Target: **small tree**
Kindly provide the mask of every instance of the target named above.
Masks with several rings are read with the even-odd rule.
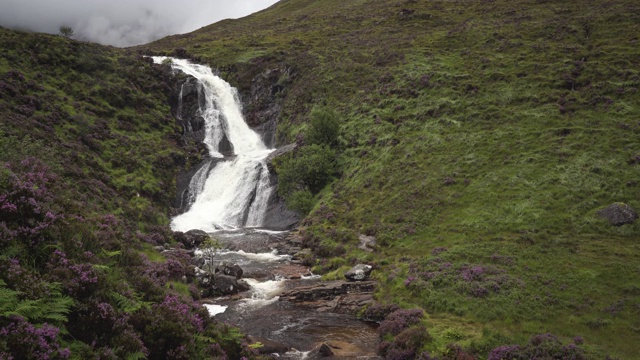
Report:
[[[329,145],[330,146],[336,145],[339,136],[340,126],[338,114],[332,109],[327,107],[314,107],[311,112],[311,116],[310,127],[307,132],[306,139],[309,144]]]
[[[65,25],[61,25],[59,29],[59,33],[60,35],[65,37],[70,38],[74,35],[74,31],[73,30],[70,26]]]
[[[209,239],[203,242],[201,246],[202,256],[205,261],[204,269],[208,274],[214,275],[215,271],[215,266],[214,268],[213,261],[215,256],[222,247],[221,243],[216,239],[210,237]]]

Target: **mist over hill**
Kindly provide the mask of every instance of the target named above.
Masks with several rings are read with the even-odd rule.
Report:
[[[273,4],[278,0],[210,1],[201,0],[175,1],[131,1],[121,0],[92,2],[94,1],[66,0],[59,1],[33,0],[28,1],[12,0],[3,0],[1,4],[3,10],[0,14],[0,26],[18,29],[56,34],[61,25],[69,26],[74,30],[76,39],[121,47],[144,44],[168,35],[185,33],[224,19],[242,17],[263,9]]]

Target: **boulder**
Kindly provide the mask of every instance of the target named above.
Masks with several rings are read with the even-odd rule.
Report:
[[[243,272],[242,268],[239,265],[235,264],[230,264],[225,262],[218,266],[215,271],[217,273],[221,273],[225,275],[232,276],[233,276],[237,279],[238,279],[242,278]]]
[[[319,347],[318,351],[318,355],[321,357],[329,357],[334,356],[334,354],[330,346],[325,343],[324,343]]]
[[[345,278],[351,281],[362,281],[368,279],[369,276],[372,270],[372,266],[363,264],[358,264],[344,274]]]
[[[217,274],[214,278],[214,287],[225,295],[230,295],[237,294],[240,289],[236,277],[232,276]]]
[[[177,231],[173,233],[173,238],[177,241],[183,244],[186,249],[192,249],[197,247],[210,238],[210,236],[205,232],[201,230],[197,230],[193,229],[195,230],[190,230],[185,233]]]
[[[606,219],[614,226],[620,226],[625,224],[629,224],[633,223],[637,218],[638,220],[638,215],[633,208],[623,203],[618,202],[597,211],[597,215]]]
[[[205,259],[202,257],[192,257],[191,260],[191,264],[199,268],[200,268],[204,267],[205,263]]]
[[[376,244],[376,238],[372,236],[369,236],[361,234],[359,236],[360,245],[357,247],[360,249],[369,252],[373,252],[374,248]]]
[[[257,350],[259,354],[267,355],[276,353],[281,354],[288,352],[291,349],[288,346],[268,339],[256,336],[248,336],[249,341],[252,343],[259,343],[263,346],[258,347]]]
[[[239,280],[237,281],[238,287],[238,292],[243,292],[247,291],[251,289],[250,285],[244,280]]]

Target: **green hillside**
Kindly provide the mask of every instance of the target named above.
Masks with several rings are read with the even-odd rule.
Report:
[[[278,127],[279,143],[303,142],[313,107],[330,108],[338,114],[341,127],[340,144],[335,146],[340,170],[334,181],[314,196],[315,206],[299,231],[316,255],[315,270],[324,272],[327,278],[340,277],[343,271],[359,261],[376,265],[380,300],[427,310],[425,325],[432,339],[423,345],[429,352],[446,352],[446,345],[455,342],[482,358],[494,345],[524,343],[534,334],[551,332],[567,344],[580,335],[590,356],[632,359],[638,355],[640,284],[638,277],[640,223],[615,227],[596,215],[596,211],[618,201],[640,210],[640,47],[640,5],[631,0],[557,1],[442,1],[396,0],[389,1],[285,0],[245,19],[224,21],[185,35],[172,36],[137,49],[142,52],[186,56],[210,65],[246,94],[254,78],[268,69],[287,68],[277,82],[276,100],[282,107]],[[379,245],[373,255],[357,249],[359,234],[375,236]],[[301,150],[296,157],[309,156]]]
[[[183,138],[169,106],[177,84],[165,66],[153,66],[142,55],[161,54],[184,57],[212,66],[244,95],[246,113],[254,117],[273,103],[279,109],[277,138],[280,145],[296,142],[302,146],[274,163],[280,177],[280,192],[292,208],[308,213],[296,233],[313,252],[306,261],[327,279],[338,278],[355,263],[370,263],[380,284],[376,296],[382,305],[363,310],[362,317],[379,319],[394,306],[425,311],[399,311],[382,323],[380,352],[390,359],[504,359],[527,359],[535,355],[546,359],[636,359],[640,353],[640,221],[615,227],[595,213],[614,202],[640,209],[640,5],[635,0],[451,0],[283,0],[268,9],[243,19],[222,21],[189,34],[172,36],[133,49],[115,49],[56,36],[0,30],[0,358],[51,359],[193,359],[257,357],[237,330],[212,320],[196,301],[199,290],[180,281],[189,274],[190,258],[180,251],[161,255],[153,247],[177,245],[168,227],[177,173],[201,160],[201,146]],[[357,248],[362,235],[375,237],[377,244],[372,254]],[[256,84],[270,84],[265,96],[250,100]],[[333,135],[332,119],[340,125],[337,138]]]
[[[0,213],[0,359],[130,359],[239,358],[250,351],[242,344],[243,337],[236,329],[214,322],[204,308],[196,302],[199,290],[180,281],[190,270],[190,257],[179,251],[161,254],[153,248],[170,243],[175,247],[168,223],[178,169],[198,158],[195,144],[182,141],[179,128],[171,114],[169,99],[174,80],[167,71],[153,66],[144,59],[114,48],[73,41],[59,36],[18,32],[0,28]]]

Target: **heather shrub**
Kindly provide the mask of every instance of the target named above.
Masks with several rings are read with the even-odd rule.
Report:
[[[385,356],[385,359],[390,360],[409,360],[414,359],[417,351],[424,343],[430,341],[431,338],[424,326],[415,326],[404,330],[395,337],[394,339],[380,354]]]
[[[18,259],[12,258],[13,259],[0,260],[0,278],[4,280],[9,287],[21,293],[24,298],[35,299],[42,297],[51,295],[47,284],[43,281],[41,276],[28,267],[24,267]]]
[[[98,274],[94,268],[94,255],[90,252],[85,252],[82,259],[71,259],[67,257],[66,253],[56,249],[51,256],[47,265],[47,277],[53,281],[61,283],[65,293],[73,296],[77,298],[82,298],[87,296],[97,288],[98,280]],[[79,262],[78,260],[87,261],[85,262]]]
[[[376,304],[369,306],[363,311],[362,316],[363,320],[376,322],[380,323],[390,314],[400,309],[396,304],[387,304],[385,305],[377,303]]]
[[[71,355],[69,349],[61,346],[59,337],[60,329],[54,326],[46,324],[36,326],[28,322],[24,318],[17,316],[11,316],[7,318],[0,318],[0,358],[20,360],[43,360],[66,359]]]
[[[145,347],[149,350],[148,359],[167,359],[200,358],[214,355],[221,350],[208,345],[218,341],[215,327],[206,310],[202,307],[188,299],[175,295],[167,295],[162,302],[154,305],[150,308],[144,308],[133,314],[131,322],[140,334]],[[237,339],[233,339],[222,348],[230,348]],[[203,334],[199,336],[195,334]]]
[[[49,171],[49,168],[38,159],[33,157],[28,157],[18,164],[10,163],[5,163],[0,170],[0,246],[5,246],[12,241],[18,241],[32,247],[44,241],[46,232],[60,217],[53,204],[53,195],[48,186],[56,179],[55,175]]]
[[[412,264],[409,269],[409,275],[403,284],[411,289],[420,290],[427,287],[440,288],[451,288],[461,295],[466,295],[476,298],[484,298],[494,294],[507,292],[514,288],[523,287],[524,283],[516,277],[510,275],[503,269],[494,265],[483,265],[464,263],[455,264],[446,261],[440,257],[436,257],[425,261],[421,264]]]
[[[554,335],[550,334],[540,334],[532,337],[525,346],[513,345],[506,345],[495,348],[488,354],[488,360],[524,360],[528,359],[551,360],[561,359],[564,360],[586,360],[587,358],[583,349],[573,343],[564,346],[561,341]]]
[[[448,344],[441,360],[476,360],[477,358],[467,352],[460,346],[456,344]]]
[[[130,315],[127,311],[122,311],[114,307],[110,303],[98,300],[94,300],[80,306],[73,314],[68,329],[75,339],[91,345],[96,351],[110,354],[117,358],[125,358],[133,354],[140,354],[147,355],[148,351],[142,342],[140,334],[136,332],[130,321]]]
[[[378,329],[378,336],[382,339],[389,335],[394,336],[411,326],[419,323],[424,315],[423,309],[411,309],[409,310],[401,309],[390,313],[380,325]]]
[[[432,339],[424,326],[419,324],[424,315],[423,309],[399,309],[394,305],[374,305],[365,310],[365,315],[373,319],[379,319],[385,317],[378,328],[378,334],[380,341],[377,351],[379,354],[390,360],[409,360],[414,359],[419,348],[425,343]]]

